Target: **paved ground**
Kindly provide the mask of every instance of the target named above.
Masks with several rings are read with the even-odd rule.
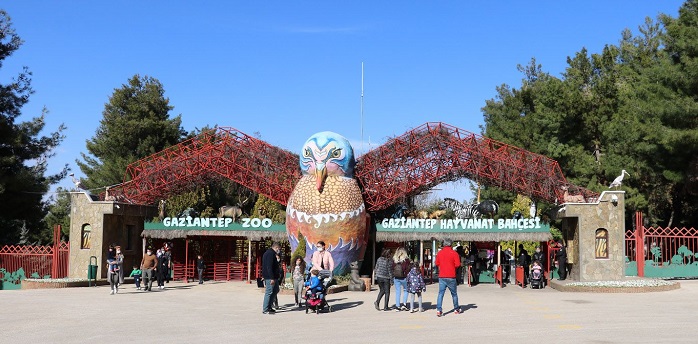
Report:
[[[491,285],[459,288],[460,303],[467,310],[461,315],[449,314],[438,319],[435,314],[436,286],[429,285],[425,297],[426,312],[411,314],[407,312],[377,312],[372,305],[378,292],[344,292],[328,296],[335,310],[328,314],[307,314],[292,307],[293,295],[280,295],[280,302],[285,305],[276,315],[263,315],[261,311],[263,293],[254,286],[239,282],[195,284],[172,282],[165,291],[142,292],[129,285],[112,297],[107,286],[48,290],[0,291],[0,321],[3,330],[0,339],[4,343],[144,343],[272,343],[312,342],[333,343],[443,343],[447,340],[467,343],[471,341],[498,343],[502,341],[521,343],[569,342],[574,343],[620,343],[697,342],[695,313],[698,308],[698,281],[683,281],[681,289],[667,292],[632,294],[562,293],[549,288],[542,290],[523,289],[511,286],[501,289]],[[444,299],[445,309],[452,304],[448,294]]]

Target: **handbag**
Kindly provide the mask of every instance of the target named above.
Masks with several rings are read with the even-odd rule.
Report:
[[[265,288],[264,281],[264,279],[260,277],[258,277],[257,280],[257,284],[258,288]]]

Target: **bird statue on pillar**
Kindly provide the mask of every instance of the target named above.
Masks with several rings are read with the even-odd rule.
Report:
[[[627,171],[623,169],[620,175],[614,179],[614,181],[609,185],[609,189],[612,188],[616,188],[616,189],[622,185],[622,182],[626,173],[630,178],[630,174]]]
[[[308,139],[302,148],[300,156],[300,166],[302,175],[291,194],[287,204],[286,226],[292,251],[299,245],[299,233],[306,239],[306,262],[309,262],[319,240],[325,242],[327,251],[331,252],[335,265],[333,274],[342,274],[348,272],[351,262],[363,259],[367,238],[367,215],[361,191],[353,175],[355,161],[352,147],[347,139],[338,134],[326,131],[315,134]]]
[[[85,190],[83,185],[79,179],[75,178],[75,177],[74,173],[70,173],[69,175],[71,178],[77,190]]]

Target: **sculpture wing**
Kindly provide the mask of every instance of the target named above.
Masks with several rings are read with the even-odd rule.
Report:
[[[109,196],[114,197],[118,200],[141,204],[152,204],[158,199],[166,198],[171,195],[180,193],[194,185],[200,185],[217,178],[226,178],[285,205],[301,175],[298,163],[299,159],[297,155],[231,128],[220,127],[208,131],[129,165],[122,184],[108,190]]]

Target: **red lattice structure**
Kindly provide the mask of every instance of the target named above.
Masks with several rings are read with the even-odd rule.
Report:
[[[649,261],[656,260],[659,265],[672,260],[673,256],[680,252],[679,249],[684,246],[692,254],[698,251],[698,229],[691,227],[690,228],[684,227],[645,227],[642,212],[635,212],[635,230],[626,231],[625,236],[625,254],[628,259],[637,262],[638,276],[644,277],[645,262]],[[655,256],[651,250],[655,247],[659,247],[658,254]]]
[[[250,136],[232,128],[221,127],[206,132],[129,165],[122,185],[109,189],[105,197],[140,204],[152,204],[156,201],[206,183],[213,179],[223,177],[231,180],[280,203],[285,204],[300,176],[300,172],[297,155]]]
[[[443,182],[467,178],[486,185],[490,185],[553,203],[563,199],[563,186],[569,187],[570,193],[583,194],[588,201],[598,196],[595,192],[574,186],[567,182],[557,162],[542,155],[471,133],[447,124],[430,122],[422,125],[396,138],[362,156],[357,164],[355,175],[364,188],[364,197],[370,211],[375,211],[389,207],[405,196],[415,195],[430,189]]]
[[[21,267],[27,278],[34,275],[40,278],[47,276],[54,278],[63,278],[67,276],[68,268],[68,262],[69,244],[65,242],[61,242],[53,245],[5,245],[0,248],[0,268],[4,269],[6,273],[17,272]]]
[[[426,191],[441,183],[466,178],[550,202],[563,199],[563,185],[573,194],[582,193],[589,202],[599,195],[568,183],[556,161],[537,154],[456,128],[447,124],[430,122],[416,128],[361,156],[357,161],[355,175],[363,189],[364,199],[370,212],[390,207],[401,199]],[[142,204],[152,204],[156,201],[216,178],[227,178],[285,205],[301,174],[297,155],[252,137],[232,128],[216,128],[128,166],[124,183],[109,190],[107,197]]]

